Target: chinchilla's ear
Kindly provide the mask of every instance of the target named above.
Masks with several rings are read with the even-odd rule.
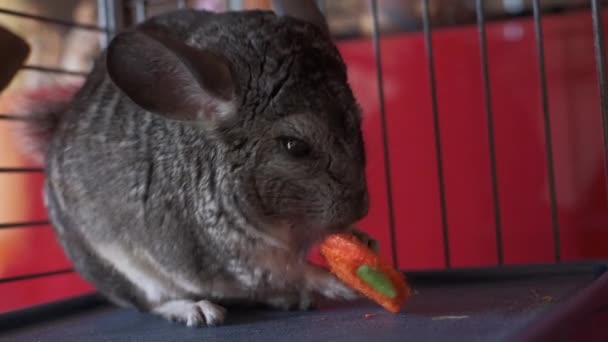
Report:
[[[329,28],[325,18],[317,5],[315,0],[272,0],[273,11],[279,15],[284,16],[288,16],[308,22],[313,24],[329,35]]]
[[[219,126],[231,119],[236,113],[235,102],[237,89],[228,62],[221,56],[212,52],[194,48],[166,34],[153,31],[132,31],[123,33],[115,37],[108,48],[106,61],[108,73],[115,84],[135,103],[148,111],[163,115],[171,119],[186,121],[200,121],[208,127]]]

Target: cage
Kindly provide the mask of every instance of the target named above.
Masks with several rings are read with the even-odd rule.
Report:
[[[608,321],[608,280],[599,266],[608,259],[608,205],[606,188],[608,167],[608,100],[605,63],[606,0],[362,0],[318,1],[348,68],[349,81],[364,112],[364,130],[371,209],[359,226],[380,242],[381,256],[405,272],[417,291],[403,313],[392,317],[369,304],[359,303],[302,313],[236,311],[226,327],[192,331],[111,306],[95,295],[93,287],[78,276],[58,245],[48,221],[40,193],[44,168],[22,156],[13,132],[23,117],[15,105],[25,98],[68,96],[83,81],[95,57],[118,32],[151,16],[184,7],[217,11],[271,8],[270,0],[100,0],[22,1],[0,0],[0,25],[27,39],[33,51],[0,99],[0,337],[12,340],[113,340],[222,339],[369,340],[518,340],[608,340],[599,327]]]

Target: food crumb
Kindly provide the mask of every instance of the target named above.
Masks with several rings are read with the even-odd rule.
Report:
[[[530,291],[532,295],[535,299],[540,301],[544,303],[550,303],[554,301],[554,299],[553,297],[548,295],[542,296],[536,291],[537,290],[532,289]]]
[[[364,316],[364,318],[368,319],[374,317],[374,314],[368,313],[367,312]]]
[[[551,296],[546,296],[542,297],[543,302],[545,303],[549,303],[553,302],[553,297]]]

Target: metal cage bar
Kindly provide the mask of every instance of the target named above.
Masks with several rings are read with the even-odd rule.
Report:
[[[561,260],[560,232],[557,208],[557,199],[554,166],[554,157],[549,103],[545,61],[544,44],[544,40],[542,28],[542,15],[540,7],[540,0],[533,0],[533,13],[538,61],[543,118],[545,141],[545,148],[547,167],[547,176],[549,188],[549,193],[554,249],[555,261],[560,262]]]
[[[0,230],[3,229],[23,228],[26,227],[39,227],[43,226],[50,225],[50,221],[22,221],[24,222],[4,223],[0,223]]]
[[[23,116],[14,114],[0,114],[0,120],[4,120],[19,121],[24,121],[28,119]]]
[[[123,27],[117,23],[122,21],[122,12],[123,11],[119,10],[121,1],[119,0],[97,0],[97,11],[98,17],[97,17],[99,25],[109,28],[101,38],[100,45],[102,49],[108,45],[112,38],[117,32],[119,27]]]
[[[444,170],[440,119],[439,115],[437,94],[434,55],[432,37],[432,30],[429,7],[429,0],[422,0],[423,24],[423,29],[429,76],[431,101],[433,118],[433,124],[435,140],[435,152],[436,156],[440,206],[444,256],[444,261],[447,268],[451,268],[451,263],[448,222]]]
[[[503,266],[504,262],[504,258],[502,236],[502,231],[501,212],[497,168],[494,125],[494,121],[492,104],[491,87],[489,71],[489,64],[488,60],[485,15],[483,0],[476,0],[475,9],[476,9],[477,25],[481,55],[482,75],[484,91],[484,98],[486,115],[490,161],[491,180],[493,201],[496,241],[498,264]]]
[[[109,28],[86,24],[79,23],[53,18],[33,14],[2,8],[0,8],[0,14],[14,16],[48,23],[58,25],[98,32],[105,32],[109,30]]]
[[[0,167],[0,174],[5,173],[39,173],[44,172],[44,168],[32,167]]]
[[[601,14],[602,6],[600,0],[591,0],[591,7],[593,27],[596,65],[597,72],[598,88],[600,99],[600,106],[602,118],[603,133],[605,172],[607,182],[605,183],[608,190],[608,87],[606,68],[606,56],[603,28],[603,22]]]
[[[371,0],[371,9],[373,21],[373,30],[372,39],[375,58],[378,87],[378,94],[380,110],[383,142],[383,152],[385,171],[387,197],[387,201],[389,224],[389,229],[391,242],[392,262],[397,267],[398,261],[395,225],[395,221],[393,200],[392,187],[391,170],[388,134],[388,128],[386,116],[383,77],[381,52],[380,43],[380,32],[377,0]]]
[[[67,70],[59,68],[48,67],[35,65],[25,65],[20,69],[24,70],[40,72],[47,73],[60,74],[68,76],[72,76],[83,77],[87,75],[88,73],[83,71],[79,71]]]
[[[235,11],[238,10],[242,10],[244,7],[244,1],[242,0],[229,0],[228,2],[227,0],[226,8],[229,10]]]
[[[107,0],[97,0],[97,20],[100,26],[103,25],[107,25],[109,15],[106,3],[107,3]],[[110,35],[106,34],[100,38],[100,48],[102,49],[106,47],[109,43],[109,36]]]
[[[65,268],[67,269],[62,269],[46,272],[34,273],[22,275],[11,277],[0,278],[0,284],[34,279],[53,276],[73,273],[76,271],[72,268]]]
[[[134,13],[135,23],[139,23],[143,22],[146,18],[146,1],[144,0],[137,0],[133,2],[134,6]]]

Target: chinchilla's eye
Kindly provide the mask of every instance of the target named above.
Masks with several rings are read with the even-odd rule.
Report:
[[[291,156],[295,158],[302,158],[310,156],[312,149],[310,145],[303,140],[291,137],[282,137],[278,139],[280,143],[286,152]]]

